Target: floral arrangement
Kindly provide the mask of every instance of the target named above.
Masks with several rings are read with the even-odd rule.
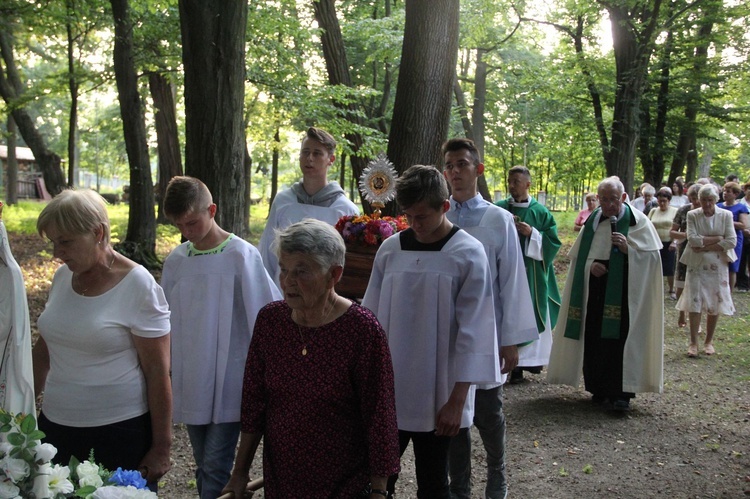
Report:
[[[385,216],[387,217],[374,218],[367,215],[349,215],[340,217],[335,227],[347,244],[370,246],[378,246],[386,239],[396,233],[406,229],[409,227],[404,216],[395,217]]]
[[[110,472],[94,462],[93,452],[86,461],[80,462],[73,457],[67,467],[51,462],[57,451],[53,445],[41,442],[45,435],[37,428],[34,416],[21,414],[14,415],[0,409],[0,499],[56,499],[76,497],[87,499],[149,499],[158,497],[155,493],[147,489],[146,482],[137,471],[127,471],[119,468],[115,472]]]

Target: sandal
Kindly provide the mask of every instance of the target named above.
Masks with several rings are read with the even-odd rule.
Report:
[[[707,355],[713,355],[715,354],[715,350],[712,344],[710,343],[704,345],[704,353]]]
[[[691,358],[696,358],[698,355],[698,350],[697,345],[693,345],[691,344],[688,349],[687,355]]]

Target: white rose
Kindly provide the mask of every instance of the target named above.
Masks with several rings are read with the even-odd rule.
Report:
[[[29,476],[30,468],[27,462],[21,459],[17,459],[6,456],[0,460],[0,469],[9,479],[15,483]]]
[[[122,486],[106,486],[97,489],[91,496],[92,499],[157,499],[157,494],[149,490],[138,489],[132,486],[120,487]]]
[[[97,475],[98,477],[99,471],[99,466],[87,460],[85,460],[77,466],[76,471],[79,478],[91,475]]]
[[[82,487],[88,486],[101,487],[103,484],[102,478],[98,475],[93,475],[79,476],[79,486]]]
[[[20,492],[20,488],[7,481],[0,481],[0,499],[13,499],[19,497]]]
[[[57,452],[57,448],[53,445],[49,443],[41,443],[35,446],[34,451],[36,457],[36,461],[41,461],[45,463],[49,462],[53,459]]]
[[[0,456],[4,456],[9,454],[13,448],[13,446],[6,441],[0,441]]]

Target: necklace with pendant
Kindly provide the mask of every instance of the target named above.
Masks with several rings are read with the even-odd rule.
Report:
[[[109,264],[107,268],[107,271],[111,270],[112,267],[116,257],[117,253],[116,251],[113,251],[112,257]],[[75,282],[80,289],[81,285],[82,287],[80,279],[78,274],[74,274],[74,278]],[[82,296],[86,296],[86,292],[93,287],[90,285],[78,293]]]
[[[310,340],[312,337],[318,330],[322,326],[326,324],[327,319],[334,307],[335,303],[335,299],[330,302],[330,306],[327,308],[327,312],[324,308],[324,315],[322,316],[320,325],[314,328],[310,336]],[[308,342],[303,335],[301,327],[299,323],[293,320],[297,326],[298,331],[302,345],[302,350],[301,352],[302,356],[306,356],[308,353],[307,346]]]

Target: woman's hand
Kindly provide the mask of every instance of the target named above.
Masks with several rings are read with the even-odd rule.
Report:
[[[233,472],[230,477],[230,479],[222,490],[222,495],[229,493],[233,494],[235,499],[240,499],[245,497],[247,484],[249,483],[249,475],[247,474]]]
[[[171,469],[170,454],[170,447],[165,448],[156,446],[152,446],[139,464],[139,470],[148,483],[155,483]]]

